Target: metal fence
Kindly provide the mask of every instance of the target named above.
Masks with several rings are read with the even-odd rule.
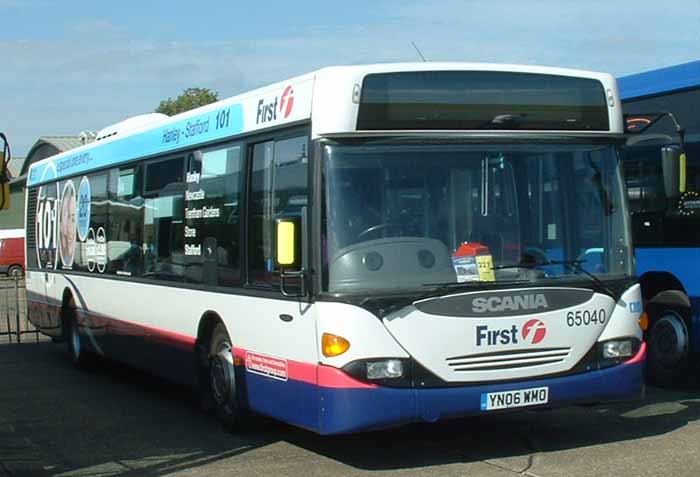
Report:
[[[23,340],[32,339],[39,341],[39,333],[28,320],[27,311],[27,303],[25,282],[23,278],[15,277],[0,278],[0,342],[14,342],[19,343]]]

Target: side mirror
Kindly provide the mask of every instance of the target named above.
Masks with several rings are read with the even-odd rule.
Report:
[[[276,239],[275,262],[278,268],[282,270],[287,269],[301,269],[301,222],[300,217],[289,217],[276,219]]]
[[[11,194],[10,185],[8,182],[0,183],[0,210],[8,210],[11,205]]]
[[[667,197],[671,199],[677,198],[686,191],[686,155],[683,150],[676,146],[661,147],[663,178],[664,176],[664,188]]]
[[[9,178],[7,174],[5,156],[4,152],[0,150],[0,210],[6,210],[10,208],[10,199],[11,195],[9,182]]]
[[[275,249],[274,260],[277,267],[280,271],[280,290],[284,296],[291,297],[301,297],[307,295],[306,280],[306,272],[302,258],[302,217],[295,216],[276,219]]]

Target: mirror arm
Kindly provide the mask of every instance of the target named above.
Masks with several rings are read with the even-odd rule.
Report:
[[[638,131],[633,131],[638,134],[641,134],[664,117],[668,117],[673,122],[676,132],[679,137],[679,145],[682,152],[685,152],[685,129],[680,124],[673,113],[669,111],[660,111],[662,112],[646,113],[625,114],[623,120],[626,125],[628,118],[636,116],[652,116],[653,118]]]
[[[307,274],[306,270],[302,269],[297,271],[289,271],[282,269],[280,271],[280,290],[284,297],[290,297],[298,298],[306,296],[307,292],[306,282]],[[286,284],[285,280],[288,278],[299,278],[300,282],[300,288],[298,293],[291,293],[287,291]]]

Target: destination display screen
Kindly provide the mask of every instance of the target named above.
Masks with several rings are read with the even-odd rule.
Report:
[[[358,117],[357,130],[500,130],[605,131],[610,130],[606,95],[602,83],[594,79],[541,74],[484,71],[415,71],[408,72],[372,74],[366,76],[363,82]]]

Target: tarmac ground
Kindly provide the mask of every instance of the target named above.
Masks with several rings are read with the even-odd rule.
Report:
[[[0,344],[0,476],[43,475],[76,476],[165,475],[455,475],[506,476],[518,474],[531,476],[584,475],[700,475],[700,425],[700,388],[673,391],[649,388],[644,401],[594,407],[574,407],[550,411],[528,411],[409,426],[378,432],[332,437],[324,437],[264,418],[256,417],[246,433],[232,433],[221,427],[213,417],[201,412],[191,391],[115,363],[103,361],[91,372],[76,371],[69,363],[63,345],[29,340],[20,344]]]

